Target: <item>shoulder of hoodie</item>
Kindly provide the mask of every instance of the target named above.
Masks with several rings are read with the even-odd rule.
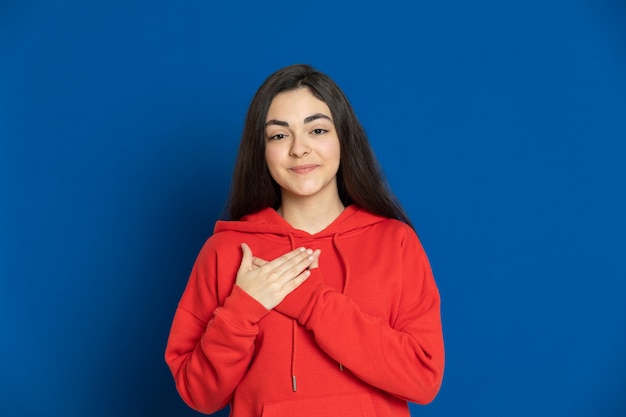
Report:
[[[421,247],[421,242],[415,230],[406,223],[398,219],[384,218],[384,220],[372,226],[372,228],[368,230],[370,233],[389,234],[395,237],[402,242],[410,241],[414,242]]]
[[[367,227],[355,231],[355,233],[362,233],[366,234],[370,233],[376,236],[377,239],[382,240],[389,239],[396,242],[401,245],[407,244],[416,246],[423,253],[424,249],[417,233],[413,228],[406,223],[398,219],[385,217],[371,213],[359,207],[359,211],[364,213],[372,219],[376,219]]]

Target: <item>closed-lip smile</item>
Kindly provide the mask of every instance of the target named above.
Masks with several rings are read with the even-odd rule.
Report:
[[[312,171],[318,167],[318,165],[312,164],[302,164],[304,165],[299,165],[289,168],[289,170],[298,174],[304,174],[308,173]]]

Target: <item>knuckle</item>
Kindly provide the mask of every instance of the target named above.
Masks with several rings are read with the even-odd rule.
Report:
[[[295,276],[299,275],[302,269],[299,265],[295,265],[290,269],[291,275],[295,277]]]

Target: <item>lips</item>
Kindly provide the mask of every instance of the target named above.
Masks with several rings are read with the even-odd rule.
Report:
[[[289,168],[289,170],[295,173],[300,174],[305,174],[310,172],[314,170],[318,167],[318,165],[312,164],[303,164],[305,165],[300,165]]]

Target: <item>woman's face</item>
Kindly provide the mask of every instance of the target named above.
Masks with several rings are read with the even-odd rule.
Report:
[[[300,199],[338,199],[336,176],[340,161],[340,145],[329,107],[322,101],[317,99],[306,87],[281,93],[274,97],[267,114],[265,128],[265,158],[271,175],[281,188],[283,198]]]

